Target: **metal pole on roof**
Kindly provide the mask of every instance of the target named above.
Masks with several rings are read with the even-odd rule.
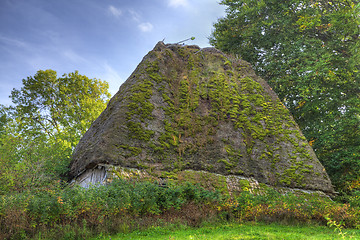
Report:
[[[179,44],[190,40],[194,40],[195,38],[196,37],[192,37],[181,41],[175,44]]]

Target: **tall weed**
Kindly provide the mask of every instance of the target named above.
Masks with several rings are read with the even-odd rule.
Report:
[[[180,185],[170,184],[163,188],[156,183],[116,180],[106,186],[93,186],[87,189],[76,186],[71,188],[67,187],[63,188],[60,184],[47,188],[13,194],[1,195],[0,200],[0,239],[86,239],[101,233],[106,235],[118,232],[128,232],[132,230],[146,227],[162,221],[197,226],[209,219],[247,221],[264,221],[268,222],[303,223],[315,222],[325,225],[330,221],[341,223],[343,227],[360,227],[360,212],[356,203],[344,204],[334,202],[327,198],[309,194],[289,193],[284,194],[271,189],[260,194],[254,194],[244,191],[235,196],[224,195],[216,191],[209,191],[199,186],[188,183]]]

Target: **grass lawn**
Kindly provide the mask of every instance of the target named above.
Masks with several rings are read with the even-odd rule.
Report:
[[[189,239],[198,240],[209,240],[213,239],[220,240],[251,239],[292,239],[297,240],[302,239],[306,240],[313,239],[360,239],[360,230],[350,230],[334,231],[334,229],[322,226],[294,226],[274,224],[252,223],[247,223],[243,224],[237,223],[225,223],[221,224],[215,225],[214,224],[198,228],[192,228],[184,226],[153,227],[143,231],[136,231],[126,234],[121,234],[110,237],[100,237],[96,239],[104,239],[119,240],[124,239],[128,240],[132,239],[157,240],[185,240]]]

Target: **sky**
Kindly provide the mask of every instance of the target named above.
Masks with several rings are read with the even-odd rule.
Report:
[[[132,73],[145,55],[154,48],[157,42],[162,40],[166,43],[176,43],[191,37],[195,37],[194,41],[188,41],[187,44],[195,44],[201,47],[209,47],[208,38],[216,21],[225,15],[225,7],[219,4],[219,0],[0,0],[0,104],[7,105],[13,104],[9,96],[13,88],[18,89],[22,88],[22,79],[35,75],[38,70],[52,69],[57,72],[58,76],[78,70],[80,74],[92,78],[104,80],[109,83],[109,91],[113,95],[117,92],[120,86]]]

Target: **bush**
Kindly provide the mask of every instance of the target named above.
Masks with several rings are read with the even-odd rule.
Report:
[[[171,184],[164,188],[155,183],[120,180],[114,180],[111,184],[104,186],[93,186],[87,189],[77,186],[71,188],[67,187],[63,188],[58,184],[46,189],[36,190],[14,194],[2,195],[0,200],[0,239],[27,239],[33,237],[37,239],[86,239],[101,233],[108,234],[119,232],[127,232],[140,227],[150,226],[162,219],[166,222],[174,222],[179,221],[192,226],[197,226],[203,221],[213,217],[224,220],[233,219],[239,221],[258,221],[296,223],[316,222],[325,225],[330,221],[338,223],[346,227],[360,227],[360,217],[358,196],[353,194],[353,201],[348,204],[336,203],[327,198],[309,194],[280,193],[272,189],[257,195],[246,191],[241,192],[237,196],[223,195],[216,191],[209,191],[199,186],[188,183],[181,185]]]
[[[71,235],[73,239],[89,235],[89,231],[95,233],[102,231],[107,231],[107,229],[99,229],[99,226],[107,226],[112,230],[114,226],[106,222],[116,222],[124,228],[128,228],[120,220],[129,218],[126,216],[157,216],[169,210],[179,210],[183,207],[191,202],[202,205],[212,203],[216,205],[216,201],[220,200],[222,196],[217,192],[210,192],[200,187],[191,184],[179,185],[170,185],[164,189],[155,183],[143,182],[134,182],[122,180],[116,180],[106,186],[93,186],[87,189],[77,186],[70,188],[62,188],[58,185],[51,188],[39,190],[31,192],[24,192],[15,194],[2,195],[0,205],[0,230],[5,234],[0,236],[2,238],[8,238],[21,239],[27,236],[39,236],[39,232],[43,231],[50,238],[66,238]]]
[[[327,219],[329,218],[336,222],[340,222],[345,226],[358,228],[360,223],[360,217],[359,208],[354,205],[344,204],[334,202],[330,199],[316,194],[302,194],[289,192],[285,194],[282,194],[270,188],[267,192],[260,195],[254,195],[248,192],[242,192],[237,197],[231,198],[221,204],[222,210],[228,212],[232,217],[240,220],[253,221],[283,222],[290,223],[294,222],[307,223],[314,222],[325,225],[328,221]]]

